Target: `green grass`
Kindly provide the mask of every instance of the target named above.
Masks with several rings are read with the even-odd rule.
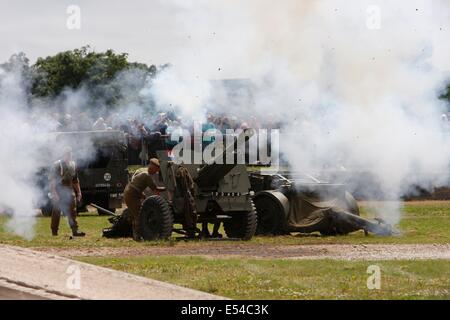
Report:
[[[110,226],[108,220],[109,216],[99,216],[95,213],[83,213],[78,218],[78,222],[81,231],[86,232],[86,237],[79,237],[70,239],[71,231],[65,217],[61,217],[59,235],[55,237],[51,236],[50,223],[50,218],[39,216],[36,223],[35,230],[35,237],[30,241],[13,234],[7,230],[6,225],[7,217],[0,217],[0,243],[9,244],[27,247],[113,247],[134,246],[143,245],[133,241],[132,239],[107,239],[102,237],[102,229]],[[158,245],[156,241],[151,244]]]
[[[372,243],[450,243],[450,201],[427,201],[423,202],[406,202],[403,208],[403,216],[397,228],[402,232],[401,236],[383,237],[370,235],[366,237],[361,230],[345,236],[329,237],[320,237],[316,235],[298,235],[275,237],[255,237],[250,241],[244,243],[263,244],[328,244],[343,243],[354,244],[361,243],[365,244]],[[50,217],[38,217],[36,225],[36,236],[30,241],[23,239],[9,232],[4,226],[8,218],[0,215],[0,243],[31,247],[111,247],[161,245],[176,245],[177,242],[156,242],[136,243],[129,239],[106,239],[101,236],[102,229],[110,226],[107,216],[99,216],[94,213],[85,213],[78,218],[80,229],[87,233],[86,238],[69,239],[70,231],[65,218],[61,218],[61,228],[59,237],[52,237],[50,231]],[[363,216],[374,217],[374,203],[362,203],[361,208]],[[204,243],[201,241],[193,241],[188,244],[194,246]],[[235,242],[227,242],[232,247]]]
[[[306,235],[298,234],[293,236],[273,237],[257,237],[252,241],[260,244],[266,243],[295,244],[301,243],[310,244],[329,244],[346,243],[351,244],[360,243],[364,244],[377,243],[450,243],[450,201],[425,201],[421,202],[405,202],[402,211],[402,216],[400,221],[395,227],[402,233],[398,236],[383,237],[371,235],[365,236],[363,231],[358,231],[344,236],[326,237],[317,237],[317,235]],[[361,216],[371,218],[376,217],[376,212],[377,202],[364,202],[360,204]]]
[[[168,282],[235,299],[450,299],[450,261],[357,261],[309,260],[286,260],[276,259],[272,260],[250,259],[209,259],[197,257],[145,257],[123,258],[89,258],[85,257],[78,260]],[[368,265],[378,265],[381,271],[381,288],[372,290],[367,289]]]
[[[350,261],[326,260],[255,259],[235,258],[219,259],[196,257],[182,257],[164,256],[158,257],[140,256],[138,257],[78,257],[79,260],[176,284],[232,298],[243,299],[425,299],[433,298],[450,300],[450,262],[446,260],[400,261]],[[403,235],[395,237],[364,236],[363,232],[359,231],[346,236],[326,237],[299,235],[276,237],[255,237],[250,241],[238,244],[308,244],[413,243],[450,243],[450,201],[404,202],[402,218],[398,226]],[[99,216],[94,213],[84,213],[79,218],[80,228],[88,233],[85,238],[70,239],[70,230],[67,225],[67,220],[62,217],[60,235],[52,238],[50,231],[50,218],[44,217],[37,218],[35,239],[28,241],[8,232],[4,226],[8,218],[0,215],[0,243],[31,247],[133,247],[156,246],[175,246],[180,242],[168,241],[137,243],[129,239],[106,239],[101,236],[102,229],[109,226],[108,216]],[[367,266],[375,264],[381,267],[381,290],[367,290]],[[374,217],[376,202],[363,202],[361,206],[362,216]],[[193,247],[205,245],[205,241],[193,241],[182,244]],[[222,242],[221,245],[234,246],[237,242]],[[217,242],[208,242],[213,247]]]

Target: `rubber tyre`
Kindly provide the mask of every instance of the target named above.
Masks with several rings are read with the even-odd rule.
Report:
[[[252,201],[250,199],[252,209],[250,211],[238,212],[232,214],[232,218],[228,220],[224,221],[224,229],[226,234],[228,238],[236,238],[244,240],[250,240],[256,232],[257,224],[257,214],[256,209]]]
[[[167,201],[162,196],[154,195],[147,198],[143,202],[140,214],[140,219],[141,235],[144,240],[148,240],[169,239],[172,233],[173,221],[173,216],[172,211]]]
[[[257,235],[282,235],[287,233],[286,228],[286,218],[282,208],[281,204],[277,203],[277,200],[270,197],[266,195],[260,195],[253,200],[255,204],[257,213],[257,220],[258,222],[256,232]]]
[[[41,208],[42,215],[46,217],[50,217],[52,214],[53,206],[50,201],[49,203],[42,207]]]

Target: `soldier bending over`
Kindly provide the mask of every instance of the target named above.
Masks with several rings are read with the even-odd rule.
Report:
[[[153,174],[159,172],[160,167],[158,158],[150,159],[147,172],[142,172],[134,175],[132,179],[128,184],[125,189],[124,194],[124,199],[127,206],[129,210],[131,219],[133,234],[133,238],[136,242],[142,240],[139,217],[141,205],[144,198],[144,190],[148,187],[152,190],[158,192],[166,189],[163,187],[157,187],[151,176]]]

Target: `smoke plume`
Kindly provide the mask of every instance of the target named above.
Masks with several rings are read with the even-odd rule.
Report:
[[[186,42],[181,44],[180,59],[184,62],[156,79],[155,101],[162,105],[175,104],[190,115],[203,113],[205,107],[220,112],[228,112],[242,118],[255,117],[264,122],[278,122],[287,135],[281,142],[282,151],[294,170],[305,172],[317,172],[332,167],[345,167],[353,180],[361,178],[357,172],[368,172],[381,187],[383,196],[389,199],[397,199],[411,191],[412,186],[431,187],[448,183],[448,166],[450,162],[450,145],[446,136],[442,131],[441,115],[447,106],[438,98],[449,79],[449,67],[450,5],[444,1],[286,1],[275,4],[271,1],[251,1],[172,1],[165,5],[176,7],[172,33],[186,35]],[[217,87],[208,90],[207,81],[225,77],[249,78],[252,83],[252,96],[241,99],[222,95]],[[381,208],[384,218],[393,223],[398,223],[400,203]],[[375,190],[365,190],[370,196]]]
[[[29,240],[34,237],[34,227],[36,220],[37,210],[45,200],[45,194],[38,182],[40,170],[50,167],[54,161],[61,158],[64,147],[77,145],[77,149],[74,153],[74,160],[79,162],[90,161],[94,153],[93,144],[90,139],[80,140],[69,137],[58,139],[51,132],[56,130],[57,124],[50,111],[52,106],[57,100],[63,110],[69,108],[83,99],[83,91],[71,92],[64,93],[64,97],[59,97],[53,101],[42,101],[33,99],[30,94],[30,79],[27,79],[25,70],[26,66],[17,59],[8,64],[8,69],[0,68],[0,149],[0,178],[3,182],[3,187],[0,196],[0,214],[6,214],[11,216],[6,225],[8,230]]]

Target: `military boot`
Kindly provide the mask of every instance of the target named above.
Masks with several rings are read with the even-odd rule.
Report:
[[[72,235],[75,237],[84,237],[86,234],[83,232],[76,230],[78,229],[73,229],[72,231]]]

